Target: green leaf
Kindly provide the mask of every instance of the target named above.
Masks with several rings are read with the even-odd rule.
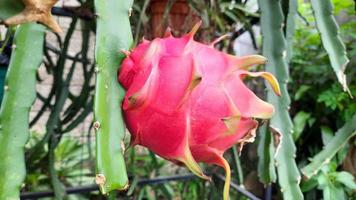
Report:
[[[344,73],[346,66],[350,59],[347,58],[345,45],[341,39],[339,32],[339,28],[334,16],[333,15],[333,6],[331,0],[311,0],[312,10],[313,8],[316,24],[317,22],[317,27],[320,33],[323,45],[326,51],[328,52],[331,65],[338,79],[344,90],[350,93],[347,85],[346,76]]]
[[[334,134],[330,128],[325,126],[321,126],[322,140],[324,145],[327,145],[329,142],[334,136]]]
[[[351,12],[349,12],[347,13],[353,15],[355,13],[353,12],[352,11],[354,11],[354,9],[344,9],[347,8],[354,8],[355,6],[355,1],[353,0],[333,0],[333,2],[335,9],[335,13],[338,14],[339,12],[345,10],[343,11],[349,10],[347,11],[351,10]]]
[[[308,91],[311,87],[307,85],[301,85],[295,94],[294,98],[296,101],[300,100],[300,99],[304,94],[304,93]]]
[[[293,137],[294,141],[298,140],[298,139],[302,133],[308,120],[310,119],[311,115],[310,113],[307,113],[303,111],[299,111],[293,119],[294,125],[294,130]]]
[[[326,200],[347,200],[346,195],[342,187],[338,187],[331,185],[327,185],[323,190],[323,199]]]
[[[167,183],[160,185],[159,188],[162,192],[164,195],[165,199],[174,199],[174,191],[172,187]]]
[[[313,178],[303,181],[302,181],[301,185],[301,189],[303,192],[307,192],[313,189],[317,186],[318,186],[318,180],[316,178],[312,177]]]
[[[343,172],[338,172],[336,175],[336,181],[340,182],[341,183],[347,187],[352,190],[356,190],[356,183],[355,183],[353,175],[345,171],[341,171]]]

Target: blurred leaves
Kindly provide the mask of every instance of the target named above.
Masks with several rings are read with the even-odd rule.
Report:
[[[84,184],[93,184],[93,173],[94,175],[93,161],[89,159],[89,152],[94,150],[86,148],[85,144],[80,142],[76,140],[71,137],[63,137],[59,143],[54,151],[54,167],[57,173],[59,179],[67,186],[76,186]],[[26,184],[27,190],[34,191],[39,191],[45,189],[49,189],[49,180],[50,178],[46,172],[49,166],[45,165],[42,165],[34,170],[29,170],[25,180]],[[30,149],[34,147],[40,140],[43,134],[32,132],[30,139],[25,149]],[[40,155],[46,155],[48,152],[48,148],[43,148],[39,153],[38,157],[43,157]]]
[[[303,111],[300,111],[294,116],[293,120],[294,126],[293,139],[296,141],[301,135],[307,123],[308,123],[310,127],[313,123],[314,123],[315,119],[311,117],[311,114]]]
[[[323,167],[321,171],[316,178],[316,179],[318,183],[318,187],[317,188],[323,191],[323,197],[325,200],[346,199],[344,200],[349,199],[347,196],[347,192],[351,192],[351,190],[355,190],[356,188],[356,183],[354,182],[354,178],[350,173],[343,171],[340,172],[336,171],[336,169],[335,165],[331,164]]]
[[[329,164],[333,158],[336,153],[343,147],[352,136],[356,135],[356,113],[345,125],[336,132],[335,136],[328,141],[325,145],[325,147],[316,155],[312,158],[310,164],[309,164],[301,169],[301,171],[306,178],[309,178],[317,174],[318,171],[324,166]]]

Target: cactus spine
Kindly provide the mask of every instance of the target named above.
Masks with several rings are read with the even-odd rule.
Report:
[[[123,139],[125,130],[121,112],[121,102],[124,96],[124,91],[117,81],[117,72],[124,55],[121,51],[129,49],[133,41],[129,19],[132,2],[125,0],[106,0],[108,1],[95,0],[95,6],[97,17],[96,45],[95,49],[96,63],[96,86],[94,108],[94,127],[96,134],[96,159],[97,169],[96,182],[99,186],[102,193],[106,194],[111,191],[116,190],[122,190],[128,188],[128,179],[123,155],[124,151]]]
[[[33,23],[20,25],[16,32],[13,46],[13,50],[8,71],[6,76],[4,97],[0,111],[0,158],[2,159],[0,163],[0,199],[5,200],[19,199],[19,192],[24,180],[26,171],[24,155],[24,148],[29,136],[29,111],[36,97],[35,85],[36,83],[36,71],[42,61],[42,57],[44,37],[44,26]]]

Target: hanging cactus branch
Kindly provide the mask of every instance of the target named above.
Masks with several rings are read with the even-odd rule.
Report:
[[[263,184],[268,185],[276,181],[277,175],[276,176],[275,162],[274,164],[275,149],[273,137],[273,135],[269,133],[267,126],[268,125],[263,125],[259,130],[259,136],[258,151],[257,151],[259,159],[258,162],[258,171],[259,179]]]
[[[333,15],[333,6],[331,0],[311,0],[311,3],[315,18],[318,30],[319,30],[322,42],[325,49],[329,55],[330,62],[339,82],[342,86],[344,90],[352,96],[347,84],[346,76],[344,72],[349,61],[346,54],[346,49],[344,44],[340,36],[339,32],[339,28],[335,18]]]
[[[304,199],[299,185],[301,179],[295,159],[296,149],[292,136],[293,125],[289,113],[290,99],[287,88],[287,83],[289,78],[289,74],[287,60],[287,56],[286,41],[283,32],[283,26],[284,18],[279,0],[271,1],[260,0],[259,2],[261,13],[261,25],[263,40],[263,55],[267,57],[269,61],[266,65],[266,70],[276,75],[276,76],[281,87],[281,97],[276,97],[273,93],[271,89],[269,89],[267,95],[269,102],[272,102],[276,109],[276,115],[270,120],[270,125],[272,132],[277,133],[281,136],[281,142],[276,152],[275,165],[276,163],[279,185],[284,198],[285,199]],[[269,149],[269,144],[264,146]],[[265,151],[269,151],[267,148]]]
[[[5,93],[0,112],[0,156],[1,160],[0,165],[0,199],[4,200],[11,199],[19,199],[19,193],[25,178],[26,168],[25,170],[24,148],[29,136],[29,112],[36,96],[35,86],[36,82],[36,71],[42,61],[42,57],[44,37],[44,27],[38,24],[31,23],[21,25],[16,31],[11,59],[8,71],[6,77]],[[31,49],[30,53],[27,49]]]
[[[121,112],[121,102],[124,96],[124,92],[117,80],[117,74],[121,61],[125,56],[120,50],[128,50],[133,42],[129,20],[129,11],[132,5],[128,0],[109,0],[105,1],[99,0],[95,0],[95,6],[97,17],[96,44],[95,50],[96,64],[96,86],[94,108],[94,115],[95,121],[93,125],[96,133],[96,159],[97,169],[96,182],[99,186],[102,193],[106,194],[114,190],[125,190],[128,186],[128,180],[126,172],[126,168],[123,155],[124,151],[122,147],[125,130]]]

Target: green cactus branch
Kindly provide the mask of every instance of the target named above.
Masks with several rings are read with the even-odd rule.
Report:
[[[232,157],[233,163],[234,168],[232,169],[237,173],[237,177],[238,183],[239,185],[243,185],[244,183],[243,171],[242,168],[241,163],[238,152],[236,145],[232,147],[231,150]]]
[[[286,26],[286,33],[287,51],[287,61],[289,62],[292,57],[293,52],[293,42],[295,30],[295,24],[296,18],[298,14],[298,0],[288,0],[288,12]]]
[[[131,46],[133,41],[129,19],[129,15],[131,11],[132,2],[125,0],[106,0],[108,1],[95,0],[95,6],[97,17],[96,44],[95,50],[96,64],[96,87],[94,105],[94,127],[96,134],[96,155],[97,172],[96,181],[99,186],[102,193],[106,194],[114,190],[122,190],[128,188],[128,181],[124,159],[123,155],[124,151],[124,147],[123,138],[125,133],[125,129],[121,111],[121,102],[124,96],[124,90],[119,84],[117,80],[117,74],[120,64],[124,57],[120,50],[128,50]]]
[[[289,76],[287,60],[286,59],[287,55],[286,42],[283,30],[284,18],[280,2],[280,0],[269,1],[259,0],[259,4],[261,13],[261,25],[263,40],[263,55],[266,56],[269,61],[266,65],[266,70],[270,72],[276,76],[280,85],[281,91],[281,97],[276,96],[270,88],[267,94],[268,101],[274,105],[276,111],[274,116],[270,121],[270,127],[275,134],[280,136],[280,144],[277,150],[275,159],[277,170],[279,185],[284,199],[295,199],[293,200],[304,199],[299,184],[301,179],[295,159],[296,148],[292,136],[293,125],[288,111],[290,103],[290,99],[287,88],[287,83]]]
[[[349,61],[346,54],[346,49],[344,44],[341,39],[339,32],[339,28],[334,16],[333,15],[333,6],[330,0],[311,0],[311,3],[315,18],[318,29],[320,33],[322,42],[325,49],[329,55],[330,62],[333,69],[336,74],[338,80],[342,86],[344,90],[348,92],[352,96],[348,88],[347,83],[346,76],[344,72]]]
[[[352,136],[356,135],[356,115],[354,115],[351,120],[347,122],[344,126],[337,131],[335,135],[321,151],[311,159],[311,163],[302,168],[301,173],[308,179],[314,175],[316,175],[319,170],[325,165],[328,164],[335,155],[347,142]]]
[[[25,177],[26,172],[24,156],[24,148],[29,136],[29,112],[36,96],[35,86],[36,82],[36,71],[42,61],[43,46],[45,29],[42,25],[32,23],[20,25],[15,34],[13,53],[12,54],[8,72],[6,78],[5,93],[0,112],[0,158],[2,159],[0,163],[0,199],[4,200],[19,199],[19,193]]]
[[[259,129],[259,134],[258,152],[257,150],[259,160],[258,161],[258,173],[260,182],[261,182],[266,185],[270,184],[273,182],[275,182],[277,177],[274,162],[275,149],[272,134],[269,133],[266,124]]]

